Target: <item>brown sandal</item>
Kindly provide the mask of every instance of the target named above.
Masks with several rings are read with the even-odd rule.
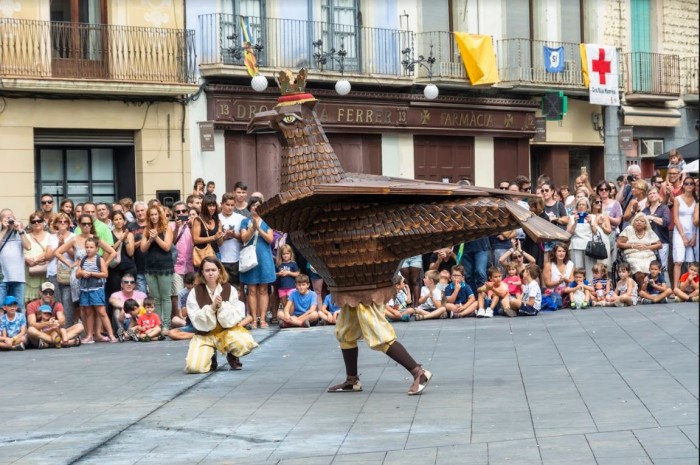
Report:
[[[226,358],[231,370],[241,370],[243,366],[239,358],[234,355],[230,352],[226,354]]]
[[[333,393],[336,392],[358,392],[362,391],[362,387],[359,380],[359,376],[347,376],[345,382],[332,386],[327,389],[327,392]]]

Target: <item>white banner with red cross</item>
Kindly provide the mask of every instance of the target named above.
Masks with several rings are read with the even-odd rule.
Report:
[[[580,50],[584,85],[589,87],[589,100],[591,104],[611,106],[620,106],[619,92],[618,55],[616,47],[612,46],[592,44],[580,44]]]

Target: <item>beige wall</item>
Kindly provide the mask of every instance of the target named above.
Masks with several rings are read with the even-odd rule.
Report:
[[[689,56],[698,56],[699,36],[699,4],[697,0],[665,0],[662,2],[657,2],[662,4],[662,11],[660,12],[661,42],[659,51],[666,53],[678,54],[682,57]]]
[[[585,101],[569,98],[567,112],[562,121],[547,121],[547,144],[562,144],[604,146],[603,141],[598,132],[593,129],[592,120],[592,113],[602,113],[602,107],[597,105],[592,105]],[[542,116],[541,111],[539,109],[536,116]],[[542,143],[534,143],[531,145],[537,145]]]
[[[44,19],[43,16],[44,11],[48,12],[49,0],[11,0],[3,2],[3,8],[0,9],[0,18],[5,18],[24,19],[35,20]]]
[[[178,189],[189,193],[190,175],[189,142],[189,126],[185,125],[185,140],[183,144],[181,129],[182,108],[179,104],[167,102],[137,105],[120,102],[97,101],[6,99],[6,106],[0,115],[0,163],[2,167],[3,181],[0,185],[0,206],[13,208],[18,216],[24,219],[35,208],[34,175],[34,151],[33,134],[34,128],[95,129],[135,130],[136,190],[138,199],[149,199],[155,197],[156,190],[167,189]]]

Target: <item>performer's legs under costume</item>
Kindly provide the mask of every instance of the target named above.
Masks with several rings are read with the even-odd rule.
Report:
[[[409,396],[419,394],[424,390],[433,375],[416,362],[402,345],[396,339],[395,331],[385,318],[383,305],[373,304],[369,306],[360,304],[356,307],[344,306],[339,314],[336,326],[336,336],[340,344],[345,365],[347,378],[345,382],[328,388],[328,392],[356,392],[362,390],[358,374],[358,351],[357,342],[362,336],[372,350],[379,350],[385,353],[412,374],[414,381],[408,392]]]

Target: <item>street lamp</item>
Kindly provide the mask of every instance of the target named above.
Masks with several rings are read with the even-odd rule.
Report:
[[[410,72],[414,72],[416,64],[422,66],[427,70],[429,79],[430,81],[432,78],[432,67],[436,60],[433,54],[433,46],[431,43],[429,56],[427,58],[420,54],[417,59],[412,59],[413,49],[409,47],[401,51],[405,58],[401,62],[404,68],[405,69]],[[429,100],[433,100],[439,96],[439,88],[434,83],[428,83],[425,87],[423,92],[426,99]]]
[[[320,39],[317,41],[311,43],[317,51],[313,55],[314,60],[319,67],[319,71],[323,71],[323,66],[327,64],[329,60],[338,63],[338,68],[341,74],[341,79],[338,80],[335,85],[335,90],[339,95],[344,96],[350,93],[351,89],[351,85],[349,81],[342,76],[344,71],[344,62],[347,52],[344,48],[344,44],[341,43],[340,50],[336,51],[335,48],[331,48],[328,52],[323,53],[323,43]]]

